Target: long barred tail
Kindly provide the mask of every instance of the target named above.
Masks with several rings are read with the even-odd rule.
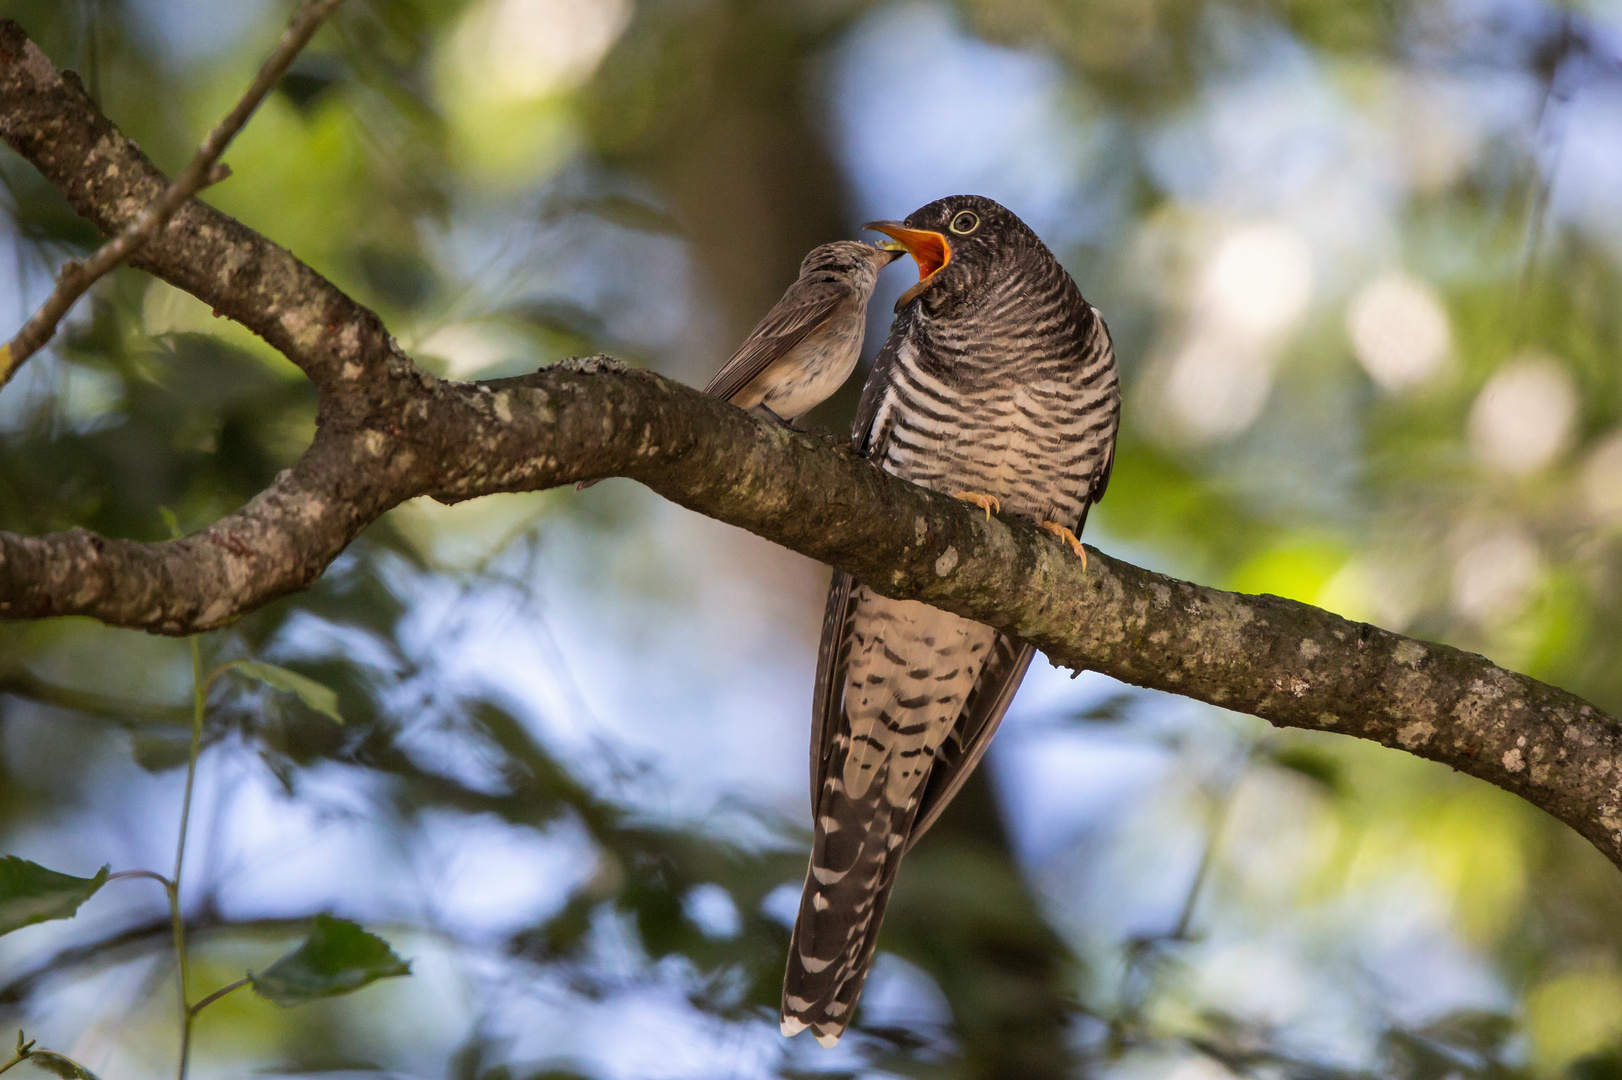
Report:
[[[901,808],[886,800],[884,776],[876,777],[859,799],[847,796],[837,769],[830,769],[819,804],[813,851],[790,947],[781,1007],[781,1033],[790,1037],[809,1027],[823,1046],[834,1046],[850,1022],[871,961],[883,915],[918,804],[916,794]]]

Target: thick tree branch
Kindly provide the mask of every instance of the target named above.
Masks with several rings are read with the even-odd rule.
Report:
[[[108,538],[80,529],[35,538],[0,532],[0,618],[29,618],[57,614],[89,614],[111,624],[177,635],[213,628],[280,595],[309,585],[362,529],[396,501],[387,490],[388,467],[379,468],[367,449],[375,441],[348,437],[322,427],[308,452],[242,509],[202,531],[182,539],[152,544]]]
[[[0,615],[13,619],[72,613],[168,634],[215,628],[278,595],[306,586],[367,524],[404,499],[427,493],[451,501],[497,492],[542,489],[607,475],[631,476],[677,503],[851,572],[889,596],[916,598],[997,627],[1038,645],[1055,662],[1251,713],[1277,724],[1357,735],[1428,757],[1517,793],[1573,826],[1622,866],[1622,727],[1576,696],[1450,647],[1420,642],[1278,597],[1240,595],[1182,582],[1094,553],[1086,571],[1061,543],[1027,524],[1005,521],[881,473],[837,441],[789,432],[671,381],[601,360],[564,363],[521,378],[474,385],[436,380],[394,350],[378,319],[269,241],[193,200],[140,263],[261,333],[307,371],[323,391],[320,431],[305,457],[244,509],[196,535],[158,545],[106,539],[81,531],[30,538],[0,534]],[[104,229],[117,229],[163,178],[10,24],[0,24],[0,133]]]

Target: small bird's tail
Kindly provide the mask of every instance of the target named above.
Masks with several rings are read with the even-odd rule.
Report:
[[[875,948],[878,932],[918,801],[915,794],[904,808],[891,805],[885,797],[884,775],[876,776],[861,798],[848,798],[836,773],[827,778],[818,809],[814,847],[791,942],[781,1004],[781,1033],[790,1037],[809,1027],[822,1045],[833,1046],[849,1024]]]

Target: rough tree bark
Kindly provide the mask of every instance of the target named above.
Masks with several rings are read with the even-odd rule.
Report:
[[[1515,793],[1572,826],[1622,867],[1622,727],[1581,698],[1454,648],[1418,641],[1279,597],[1239,595],[1172,579],[1092,552],[1087,570],[1053,537],[880,473],[836,441],[787,431],[651,373],[625,369],[607,358],[568,362],[517,379],[464,383],[434,378],[398,349],[380,320],[282,248],[193,198],[133,262],[255,331],[301,368],[321,391],[317,438],[302,459],[239,512],[179,541],[147,544],[72,531],[33,538],[0,533],[0,618],[87,615],[109,624],[175,635],[214,629],[275,597],[307,586],[372,520],[406,499],[426,495],[454,501],[617,474],[636,479],[673,501],[853,573],[887,595],[919,599],[1010,632],[1037,645],[1055,662],[1254,714],[1278,725],[1332,731],[1370,739],[1439,761]],[[106,235],[125,228],[165,187],[166,177],[10,22],[0,22],[0,134]]]

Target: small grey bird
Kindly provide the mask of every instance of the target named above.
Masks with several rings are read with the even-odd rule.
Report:
[[[869,224],[900,242],[919,265],[920,280],[898,300],[896,318],[862,395],[853,437],[858,451],[894,475],[1036,524],[1054,533],[1084,559],[1078,539],[1091,505],[1102,499],[1111,471],[1121,408],[1117,368],[1105,323],[1045,245],[1015,214],[985,197],[956,196],[930,203],[905,221]],[[791,943],[781,1005],[782,1032],[789,1037],[809,1027],[823,1045],[833,1045],[851,1021],[901,857],[929,828],[981,759],[1033,656],[1032,647],[988,627],[916,602],[891,600],[836,571],[827,603],[814,697],[811,754],[814,845]]]
[[[707,386],[704,392],[747,409],[761,409],[785,423],[798,418],[835,393],[856,367],[864,334],[867,307],[880,269],[905,253],[903,248],[876,247],[857,241],[837,241],[814,248],[801,263],[799,276]]]
[[[703,391],[747,410],[758,409],[787,424],[835,394],[856,367],[864,336],[867,307],[880,269],[906,253],[902,245],[874,246],[857,241],[836,241],[813,248],[802,261],[798,276]],[[576,490],[585,490],[600,481],[578,481]]]

